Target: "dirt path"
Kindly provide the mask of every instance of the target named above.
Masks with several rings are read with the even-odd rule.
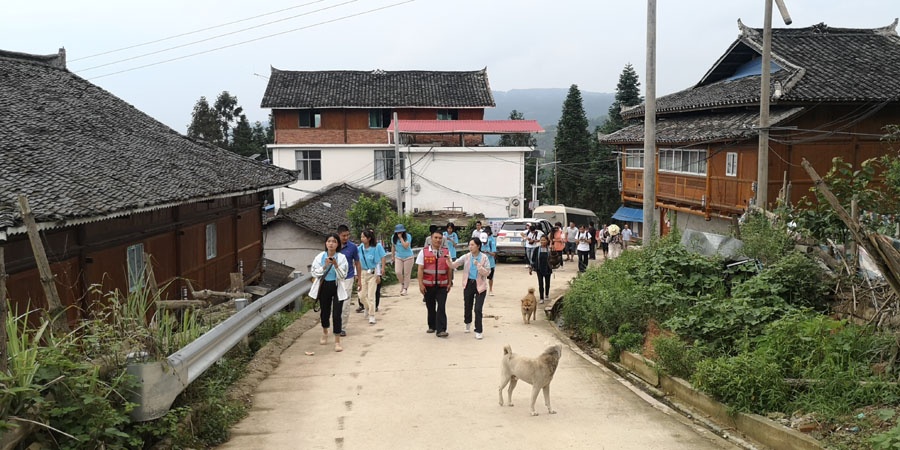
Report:
[[[232,429],[232,439],[220,449],[280,449],[435,448],[448,449],[495,448],[719,449],[736,447],[626,384],[613,373],[587,357],[539,314],[537,323],[523,325],[518,301],[528,288],[538,283],[521,264],[500,264],[497,269],[494,297],[486,297],[484,340],[474,340],[474,333],[464,333],[462,289],[453,289],[448,300],[449,338],[441,339],[426,333],[425,310],[419,294],[400,297],[396,286],[385,287],[377,325],[366,324],[361,314],[352,313],[343,353],[334,353],[332,345],[321,346],[318,342],[321,333],[315,313],[309,313],[278,338],[283,345],[293,342],[282,354],[277,348],[257,366],[258,377],[245,381],[245,395],[252,395],[253,405],[249,416]],[[530,386],[520,382],[513,396],[516,407],[500,407],[496,396],[503,345],[510,344],[515,352],[533,356],[555,343],[562,343],[565,349],[551,389],[555,415],[548,415],[539,396],[536,408],[540,416],[530,417],[528,402]],[[552,296],[559,295],[576,272],[574,263],[555,273]]]

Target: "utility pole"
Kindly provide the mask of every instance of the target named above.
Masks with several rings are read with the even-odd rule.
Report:
[[[397,214],[403,216],[402,188],[400,151],[399,134],[399,127],[398,114],[395,110],[393,113],[394,131],[395,155],[394,174],[396,182],[396,198]]]
[[[538,207],[539,205],[537,198],[537,189],[544,187],[538,184],[539,179],[538,174],[540,165],[539,162],[540,158],[535,158],[535,180],[532,186],[532,203],[531,207],[532,211]]]
[[[659,232],[654,215],[656,199],[656,98],[656,0],[648,0],[647,21],[646,78],[645,82],[646,90],[645,113],[643,191],[643,230],[644,242],[648,242],[658,236]]]
[[[772,6],[773,0],[765,0],[765,6],[763,40],[763,48],[761,58],[761,77],[760,102],[758,162],[756,200],[755,205],[763,210],[767,208],[768,191],[768,171],[769,133],[770,85],[772,26]],[[786,25],[790,25],[792,21],[782,0],[774,0],[777,4],[781,15]]]

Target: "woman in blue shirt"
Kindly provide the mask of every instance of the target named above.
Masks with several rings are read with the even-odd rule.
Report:
[[[407,291],[410,283],[414,262],[414,255],[412,249],[412,238],[403,224],[396,224],[394,232],[391,240],[394,257],[394,261],[396,274],[401,285],[401,290],[400,295],[407,295]]]
[[[361,237],[361,245],[358,246],[358,250],[361,272],[359,275],[360,284],[358,294],[360,300],[363,304],[370,324],[375,324],[376,296],[377,285],[381,272],[381,265],[382,259],[385,255],[384,249],[376,242],[374,231],[369,229],[362,232]]]
[[[446,231],[443,232],[444,242],[449,251],[450,256],[453,260],[457,258],[457,252],[456,247],[459,243],[459,239],[458,235],[455,231],[455,225],[451,222],[446,225]]]
[[[496,264],[496,260],[495,256],[497,251],[496,240],[493,236],[491,226],[484,229],[487,235],[487,242],[483,242],[481,248],[482,253],[486,254],[489,260],[490,268],[490,273],[487,277],[489,287],[488,292],[488,296],[494,296],[493,291],[493,281]]]
[[[329,318],[333,321],[333,330],[338,331],[333,333],[335,341],[335,352],[343,351],[339,333],[342,329],[341,316],[343,301],[349,297],[343,283],[348,271],[348,264],[345,256],[337,251],[340,245],[340,237],[333,233],[327,236],[325,243],[326,250],[317,255],[312,261],[311,270],[311,275],[316,278],[309,292],[309,296],[315,298],[320,302],[321,308],[320,316],[323,332],[320,342],[324,346],[328,341],[328,330],[330,326]]]

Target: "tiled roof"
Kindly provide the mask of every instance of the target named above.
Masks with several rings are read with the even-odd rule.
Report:
[[[420,134],[462,133],[479,134],[535,133],[545,132],[543,128],[534,120],[399,120],[399,133]],[[394,129],[393,120],[387,128],[389,132]]]
[[[871,102],[896,101],[900,95],[900,37],[896,34],[896,21],[884,28],[863,29],[833,28],[823,24],[797,29],[772,29],[772,62],[783,68],[772,75],[772,83],[779,82],[783,87],[783,94],[780,99],[772,99],[773,104],[806,104],[814,102]],[[741,34],[738,38],[695,87],[658,98],[657,113],[758,104],[760,92],[760,75],[728,80],[738,66],[760,56],[762,51],[762,30],[749,28],[738,21]],[[622,112],[624,118],[642,117],[644,104]]]
[[[289,207],[281,209],[274,220],[286,220],[302,228],[325,237],[327,233],[335,232],[340,224],[350,225],[347,213],[358,200],[361,195],[366,195],[370,197],[380,197],[381,194],[344,183],[327,187],[318,194]]]
[[[469,71],[284,71],[273,68],[261,105],[264,108],[397,108],[408,107],[439,108],[474,108],[495,107],[495,102],[489,85],[486,69]]]
[[[751,108],[741,108],[718,113],[709,112],[687,113],[662,117],[657,119],[657,142],[674,144],[679,143],[685,144],[728,141],[756,138],[758,134],[757,130],[759,110]],[[610,144],[644,143],[644,122],[621,129],[608,135],[601,135],[599,139],[601,143]],[[804,108],[773,108],[770,113],[770,124],[774,126],[803,112]]]
[[[63,57],[29,55],[0,51],[0,215],[0,230],[21,225],[17,202],[18,193],[25,193],[39,223],[78,220],[99,220],[103,217],[215,197],[224,197],[286,185],[297,180],[293,172],[249,159],[208,144],[185,137],[108,92],[66,70]]]

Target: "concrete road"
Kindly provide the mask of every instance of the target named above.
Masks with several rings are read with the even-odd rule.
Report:
[[[401,297],[397,286],[385,287],[377,324],[368,325],[361,314],[352,313],[343,352],[333,352],[333,344],[319,345],[320,326],[306,332],[282,356],[281,366],[257,387],[249,416],[232,429],[232,438],[222,449],[522,449],[567,448],[578,449],[721,449],[738,447],[695,424],[627,384],[614,373],[586,357],[546,320],[542,311],[531,325],[523,324],[518,302],[530,286],[537,287],[537,281],[521,263],[497,265],[493,297],[486,297],[484,340],[475,340],[474,333],[464,333],[462,289],[454,287],[448,299],[449,337],[441,339],[426,333],[426,310],[417,291]],[[534,356],[556,343],[563,344],[563,356],[551,386],[552,406],[559,413],[549,416],[540,395],[535,408],[541,415],[532,418],[529,412],[530,385],[520,382],[513,395],[514,407],[498,406],[499,365],[504,344],[510,344],[514,352]],[[575,263],[569,263],[552,278],[552,296],[560,295],[577,271]],[[457,287],[461,284],[462,272],[456,272]]]

